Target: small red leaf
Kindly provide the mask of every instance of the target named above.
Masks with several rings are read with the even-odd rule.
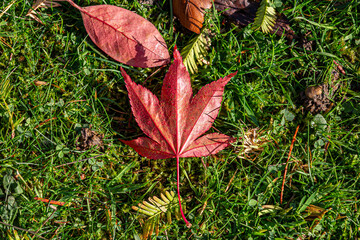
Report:
[[[66,0],[81,12],[85,28],[93,42],[103,51],[115,60],[134,67],[154,67],[163,65],[170,62],[170,57],[164,40],[154,25],[139,15],[128,10],[116,6],[108,5],[98,5],[81,8],[70,0]]]
[[[131,107],[136,120],[142,130],[148,137],[141,137],[134,140],[122,142],[133,148],[141,155],[153,159],[177,158],[177,177],[178,195],[181,213],[185,222],[189,227],[191,224],[186,219],[182,211],[181,206],[179,190],[179,157],[196,157],[207,156],[218,152],[228,146],[234,140],[232,137],[218,133],[212,133],[202,136],[205,132],[209,130],[218,114],[220,107],[225,86],[236,73],[231,74],[223,78],[209,84],[202,88],[195,97],[193,97],[189,73],[187,72],[182,60],[181,55],[175,47],[174,54],[174,61],[165,77],[161,94],[161,101],[153,94],[145,88],[132,82],[129,76],[121,69],[129,95]]]

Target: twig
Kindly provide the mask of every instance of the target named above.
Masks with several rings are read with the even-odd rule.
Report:
[[[64,226],[62,225],[60,225],[55,231],[55,232],[51,238],[51,239],[55,239],[53,238],[58,234],[58,230],[62,227]]]
[[[67,92],[66,91],[57,85],[53,84],[50,84],[54,87],[57,88],[62,92],[65,93],[63,92]]]
[[[106,154],[100,154],[89,158],[87,158],[80,160],[76,161],[63,164],[57,166],[54,168],[58,168],[60,167],[69,165],[85,161],[90,159],[99,157],[104,155]]]
[[[201,161],[205,170],[207,169],[206,165],[203,160],[203,158],[201,158]]]
[[[47,240],[49,240],[45,238],[34,233],[36,232],[29,230],[19,227],[8,224],[1,221],[0,220],[0,224],[2,224],[6,226],[10,227],[23,231],[27,232],[34,235],[39,238],[42,239]]]
[[[346,75],[346,73],[341,65],[334,60],[333,61],[333,62],[337,67],[340,72],[344,75]]]
[[[268,167],[272,167],[276,166],[276,167],[281,165],[285,165],[288,163],[280,163],[278,164],[268,165]],[[289,161],[289,164],[292,163],[296,162],[295,161],[291,161],[290,163]]]
[[[11,45],[9,45],[1,36],[0,38],[1,43],[2,42],[10,48],[12,49]],[[9,63],[12,59],[13,55],[11,53],[9,61]],[[1,13],[0,16],[1,18]]]
[[[34,200],[41,201],[45,203],[48,203],[60,206],[64,206],[66,204],[65,202],[61,202],[47,199],[38,197],[35,197]]]
[[[233,181],[238,170],[237,168],[236,170],[229,182],[225,190],[225,194],[227,192],[230,187],[230,186]]]
[[[67,104],[74,103],[87,101],[87,99],[82,99],[84,100],[73,100],[68,102]]]
[[[164,230],[166,238],[168,240],[169,240],[168,235],[166,229]]]
[[[201,216],[206,208],[207,204],[207,201],[205,201],[201,210],[200,211],[199,215]]]
[[[282,185],[280,199],[280,203],[282,204],[284,188],[286,176],[287,172],[288,164],[290,158],[294,143],[296,139],[296,135],[297,135],[299,128],[299,124],[296,129],[295,133],[293,137],[289,151],[288,157],[286,163]]]
[[[149,76],[148,76],[142,84],[143,86],[147,81],[147,80],[156,74],[163,68],[168,65],[164,65],[162,66],[155,71]]]
[[[58,118],[56,117],[52,117],[54,118],[47,119],[40,123],[36,126],[34,127],[35,129],[51,121],[51,120],[55,120]]]
[[[50,216],[46,219],[40,227],[34,234],[36,235],[41,229],[50,219],[54,214],[56,212],[57,208],[51,205],[49,206],[54,210]]]

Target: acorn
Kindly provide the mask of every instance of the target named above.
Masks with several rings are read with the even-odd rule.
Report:
[[[305,91],[305,94],[307,98],[312,99],[316,98],[316,96],[318,96],[322,94],[322,86],[312,86],[308,87]]]

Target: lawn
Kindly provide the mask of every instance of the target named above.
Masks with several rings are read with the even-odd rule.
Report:
[[[276,11],[288,19],[286,26],[293,29],[282,34],[265,33],[253,29],[251,24],[242,28],[214,6],[206,12],[203,32],[206,49],[203,59],[196,61],[197,71],[191,73],[192,88],[195,93],[203,86],[236,71],[236,76],[226,85],[220,112],[210,132],[220,132],[238,139],[231,146],[214,155],[206,157],[180,159],[180,189],[186,217],[193,226],[188,229],[179,214],[176,198],[166,193],[176,193],[176,159],[152,160],[141,156],[119,140],[130,140],[144,135],[134,118],[120,68],[123,67],[133,80],[159,96],[164,77],[170,65],[153,68],[135,68],[115,61],[99,49],[91,40],[86,31],[79,11],[66,2],[59,2],[62,6],[36,10],[41,23],[25,15],[33,4],[32,0],[3,0],[0,4],[0,183],[0,239],[141,239],[144,231],[154,239],[360,239],[360,143],[360,2],[356,0],[327,1],[277,1]],[[74,1],[81,6],[111,4],[133,11],[150,21],[159,31],[166,43],[172,60],[175,45],[181,50],[198,35],[185,29],[172,14],[170,1],[92,0]],[[152,196],[171,200],[165,208],[155,209],[156,219],[140,213],[138,204],[144,201],[156,202]]]

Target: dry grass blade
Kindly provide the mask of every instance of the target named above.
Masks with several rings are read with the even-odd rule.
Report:
[[[62,5],[56,2],[62,1],[64,0],[55,0],[51,1],[45,0],[38,0],[33,4],[32,9],[32,10],[36,11],[39,8],[46,8],[55,7],[59,7]]]
[[[0,224],[13,228],[19,230],[27,232],[34,235],[35,236],[40,239],[42,239],[47,240],[47,239],[39,235],[38,235],[33,231],[29,230],[19,227],[12,225],[9,224],[4,222],[0,221]]]
[[[57,1],[65,1],[63,0],[56,0],[52,1],[42,0],[36,0],[34,4],[33,4],[31,9],[29,9],[28,13],[25,15],[32,18],[36,21],[42,24],[44,23],[36,16],[39,13],[35,11],[39,8],[45,8],[58,7],[62,5],[56,2]]]
[[[4,10],[2,10],[2,12],[0,14],[0,18],[8,11],[15,2],[17,0],[13,0],[7,7],[6,6]]]
[[[259,128],[253,128],[255,129],[250,129],[245,132],[242,137],[242,141],[240,146],[242,149],[238,152],[241,153],[237,156],[242,159],[249,159],[254,160],[264,149],[265,144],[269,142],[269,140],[266,135],[263,135],[263,131],[259,132],[258,133]]]
[[[262,32],[267,33],[269,33],[272,29],[275,24],[276,18],[276,13],[274,8],[270,6],[268,0],[262,0],[260,6],[257,11],[255,20],[254,21],[253,29],[257,29],[261,28]]]

